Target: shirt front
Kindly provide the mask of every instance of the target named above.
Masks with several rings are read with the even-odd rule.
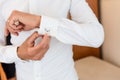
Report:
[[[1,46],[0,47],[0,61],[8,63],[15,62],[16,66],[16,68],[17,80],[78,80],[78,78],[76,72],[74,68],[73,54],[72,49],[72,45],[88,46],[95,47],[99,47],[103,41],[104,37],[103,29],[101,25],[98,21],[94,14],[89,7],[85,0],[38,0],[40,1],[32,0],[6,0],[6,2],[2,4],[0,15],[1,18],[0,23],[0,28],[1,32],[0,34],[2,37],[0,39]],[[18,10],[38,15],[42,16],[40,27],[40,29],[36,29],[29,31],[23,31],[19,33],[19,36],[16,36],[12,35],[11,37],[11,41],[13,45],[14,46],[6,46],[8,47],[3,46],[2,42],[4,42],[5,44],[3,37],[3,34],[5,23],[13,10]],[[19,58],[18,57],[16,51],[17,46],[19,46],[24,42],[27,37],[31,35],[34,31],[38,31],[40,35],[41,34],[45,34],[46,33],[52,37],[49,50],[46,53],[42,60],[35,61],[29,60],[31,61],[24,61]],[[67,17],[70,12],[72,20],[69,20]],[[39,38],[36,42],[36,43],[40,41],[40,39]]]

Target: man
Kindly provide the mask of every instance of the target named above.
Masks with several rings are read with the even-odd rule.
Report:
[[[53,0],[46,1],[40,0],[41,1],[31,0],[20,0],[16,1],[9,1],[4,5],[2,10],[2,14],[4,18],[7,22],[7,24],[5,28],[5,32],[6,36],[9,32],[12,34],[11,42],[18,48],[10,51],[14,53],[12,56],[14,58],[9,58],[1,61],[8,62],[9,59],[13,61],[17,64],[16,65],[17,80],[78,80],[78,79],[74,66],[74,62],[72,56],[73,54],[72,49],[72,45],[88,46],[95,47],[99,47],[102,43],[104,38],[104,34],[103,29],[101,25],[98,21],[94,14],[91,10],[87,4],[85,0]],[[21,46],[25,43],[21,44],[28,36],[34,32],[34,31],[38,31],[39,35],[44,36],[50,36],[51,38],[51,42],[49,42],[49,38],[43,37],[45,41],[42,41],[39,47],[39,50],[34,50],[29,47],[31,46],[29,46],[27,51],[27,46]],[[69,20],[67,17],[70,12],[72,20]],[[42,40],[41,39],[35,42],[36,43]]]

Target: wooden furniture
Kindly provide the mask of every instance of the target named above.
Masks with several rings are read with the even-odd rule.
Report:
[[[76,60],[81,58],[89,56],[93,56],[100,57],[100,49],[98,48],[82,47],[83,46],[73,46],[74,56],[75,61]],[[98,18],[99,17],[98,10],[98,0],[87,0],[87,1],[89,5],[90,6],[97,17]]]
[[[6,77],[6,76],[0,63],[0,80],[7,80]]]
[[[95,56],[99,57],[100,53],[100,49],[98,48],[94,48],[82,47],[74,46],[73,51],[74,49],[74,58],[77,59],[79,59],[79,60],[76,60],[75,63],[75,67],[78,74],[79,79],[82,80],[120,80],[120,67],[118,67],[112,64],[108,63],[108,62],[95,57],[92,57]],[[87,0],[93,10],[97,16],[98,18],[98,0]],[[84,56],[90,56],[88,57],[82,59],[80,59],[78,58],[86,57]],[[91,58],[91,56],[88,55],[92,55],[92,56]],[[107,54],[109,53],[104,53]]]

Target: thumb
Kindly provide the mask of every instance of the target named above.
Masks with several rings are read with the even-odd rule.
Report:
[[[36,48],[39,48],[37,49],[41,48],[41,45],[44,49],[45,48],[49,45],[51,37],[50,39],[50,35],[49,37],[48,34],[45,34],[42,39],[40,43],[37,45],[36,44]]]
[[[39,36],[38,32],[37,31],[35,32],[27,39],[28,43],[33,44],[34,42]]]

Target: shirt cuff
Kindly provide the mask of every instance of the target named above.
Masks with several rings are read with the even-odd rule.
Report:
[[[9,59],[6,59],[10,61],[8,62],[15,62],[20,59],[18,57],[17,54],[17,47],[12,47],[14,46],[10,47],[12,46],[7,46],[7,51],[6,49],[7,57]]]
[[[18,57],[17,52],[17,47],[14,47],[8,46],[7,51],[6,49],[8,56],[7,58],[9,59],[6,59],[10,61],[8,62],[24,62],[22,63],[27,62],[29,61],[25,60],[22,60],[22,59]]]
[[[47,34],[51,36],[55,37],[57,33],[57,29],[59,25],[59,23],[56,19],[49,17],[45,16],[42,16],[41,19],[40,29],[38,31],[39,34]]]

